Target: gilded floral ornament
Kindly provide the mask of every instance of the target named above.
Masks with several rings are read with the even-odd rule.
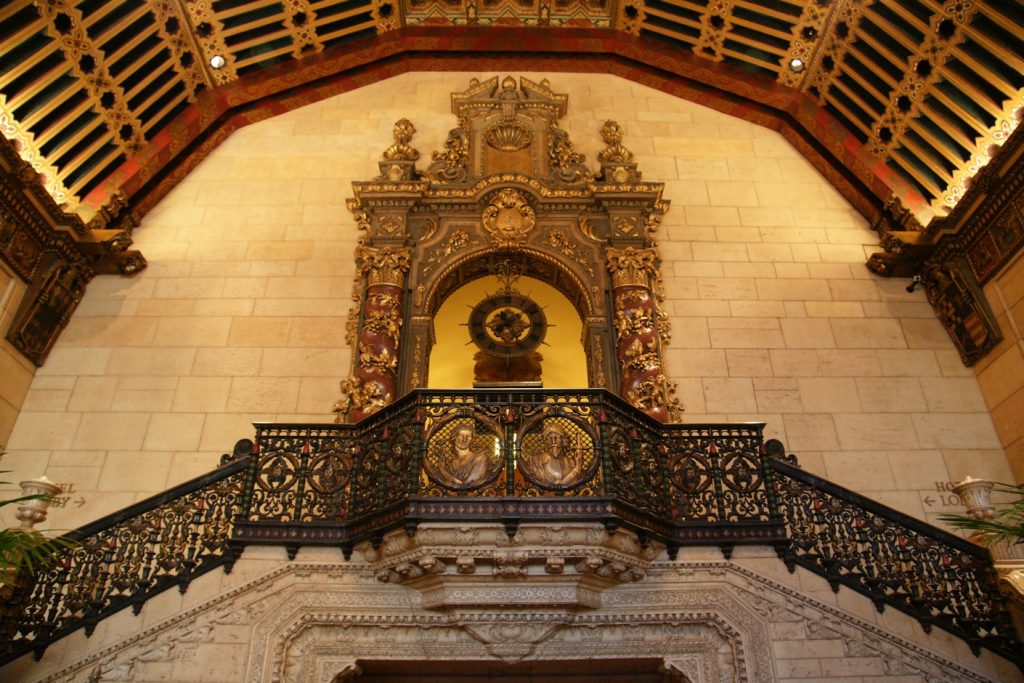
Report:
[[[461,126],[450,130],[442,151],[434,152],[432,156],[432,162],[427,171],[428,176],[433,180],[439,183],[455,183],[464,181],[467,177],[470,156],[469,139],[466,129]]]
[[[495,245],[501,248],[513,247],[522,244],[528,234],[534,226],[536,221],[535,212],[519,192],[511,188],[505,188],[499,192],[482,214],[483,226],[490,236]]]
[[[633,153],[621,144],[623,138],[624,132],[620,124],[612,120],[607,120],[602,127],[600,132],[601,136],[607,147],[598,154],[598,160],[602,163],[631,163],[633,159]]]
[[[385,150],[383,154],[383,158],[390,161],[415,161],[419,159],[419,152],[413,148],[408,144],[416,132],[412,122],[404,118],[395,123],[393,133],[394,139],[394,143]]]
[[[635,391],[628,391],[627,398],[634,407],[644,411],[666,407],[668,411],[670,422],[677,422],[682,416],[683,408],[680,403],[678,397],[674,396],[676,389],[676,383],[670,380],[664,374],[658,374],[641,382]]]
[[[365,416],[376,412],[392,401],[392,395],[383,391],[381,386],[375,382],[364,383],[356,377],[350,377],[340,382],[341,396],[335,404],[332,410],[337,415],[336,422],[341,423],[345,421],[349,414],[355,411],[361,411]]]
[[[657,350],[657,343],[653,342],[648,345],[642,342],[640,338],[634,338],[632,342],[625,350],[626,367],[638,371],[657,370],[661,364],[660,356]]]
[[[585,156],[575,152],[567,132],[559,128],[556,123],[552,122],[549,132],[548,144],[549,160],[552,175],[558,180],[567,183],[585,182],[591,180],[592,174],[584,165]]]

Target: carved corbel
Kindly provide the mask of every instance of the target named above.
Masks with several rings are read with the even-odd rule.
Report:
[[[928,300],[956,346],[965,365],[972,365],[1002,341],[1001,331],[981,289],[974,280],[969,268],[962,258],[924,268],[922,275]]]
[[[879,243],[884,251],[874,253],[868,260],[866,265],[872,272],[885,277],[912,277],[920,272],[923,264],[932,254],[936,246],[909,209],[904,206],[897,197],[891,196],[882,211],[872,224],[872,228],[879,234]]]
[[[494,556],[494,574],[499,577],[510,578],[528,575],[528,566],[529,556],[527,552],[523,551],[511,551],[509,552],[496,552]]]
[[[408,181],[416,179],[417,175],[414,163],[419,159],[419,152],[408,144],[416,132],[412,122],[404,118],[395,123],[393,131],[394,143],[385,150],[382,155],[383,159],[379,162],[380,174],[377,180],[384,180],[392,182]]]
[[[350,683],[358,678],[362,674],[362,670],[354,658],[342,665],[340,671],[331,679],[331,683]]]
[[[94,274],[92,270],[80,264],[66,262],[53,255],[50,264],[40,269],[42,276],[32,283],[25,295],[7,333],[7,338],[20,352],[37,365],[42,365],[56,340],[84,295],[86,286]]]

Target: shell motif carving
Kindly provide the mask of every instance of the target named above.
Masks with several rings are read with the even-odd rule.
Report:
[[[485,131],[484,138],[488,145],[501,151],[508,152],[518,151],[530,145],[533,139],[533,134],[529,129],[515,122],[504,122],[493,126]]]

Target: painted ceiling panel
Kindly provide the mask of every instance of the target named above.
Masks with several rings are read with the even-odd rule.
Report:
[[[965,0],[345,0],[73,0],[13,0],[0,9],[0,129],[40,173],[51,196],[70,209],[148,145],[207,90],[215,91],[251,74],[302,65],[344,49],[352,41],[380,40],[407,27],[449,27],[453,42],[468,28],[531,27],[556,32],[569,28],[611,31],[641,39],[647,50],[702,59],[758,82],[774,82],[778,88],[804,92],[846,129],[848,135],[922,196],[928,214],[944,215],[958,202],[970,180],[1017,126],[1024,112],[1024,5],[1018,2]]]

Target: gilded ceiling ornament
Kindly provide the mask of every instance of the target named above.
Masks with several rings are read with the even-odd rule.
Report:
[[[482,214],[483,226],[497,246],[504,248],[517,246],[522,243],[535,224],[535,213],[521,194],[512,188],[505,188],[499,192]]]
[[[394,139],[394,143],[385,150],[383,154],[383,158],[390,161],[415,161],[419,159],[419,152],[408,145],[416,131],[411,121],[404,118],[399,120],[395,123],[393,133]]]
[[[613,278],[613,283],[615,287],[628,285],[649,286],[649,276],[657,274],[657,255],[654,248],[638,249],[631,247],[627,247],[623,249],[608,248],[606,265]]]

